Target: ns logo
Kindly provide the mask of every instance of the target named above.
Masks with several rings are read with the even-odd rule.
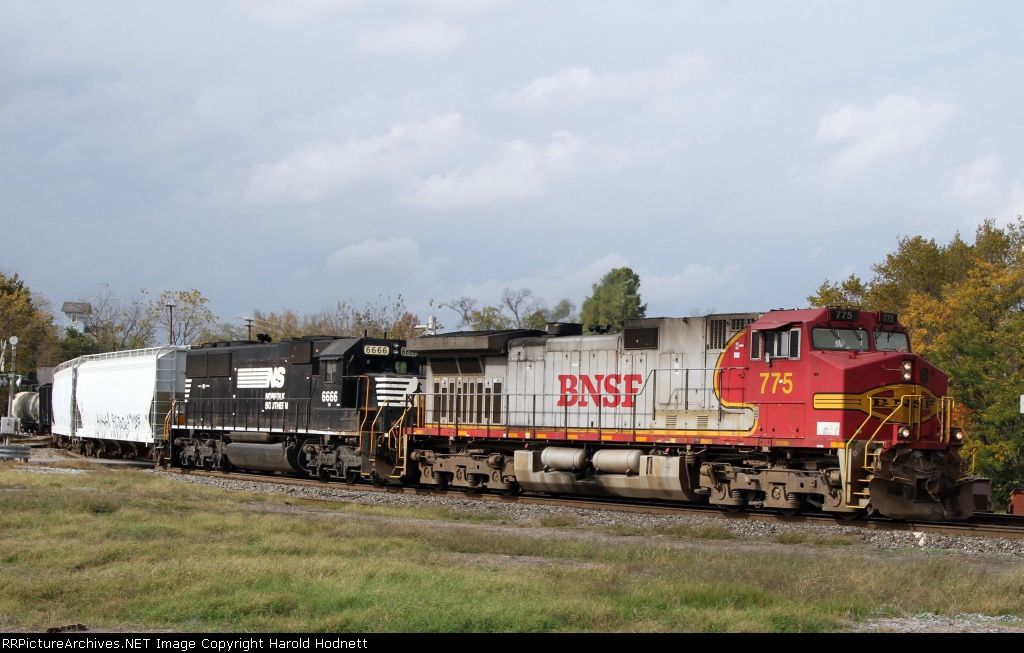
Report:
[[[240,389],[254,389],[283,388],[285,384],[286,367],[262,367],[260,368],[241,368],[237,369],[237,387]]]

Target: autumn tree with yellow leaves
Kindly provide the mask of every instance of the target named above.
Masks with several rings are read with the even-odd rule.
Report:
[[[815,306],[845,306],[899,313],[902,323],[911,329],[912,348],[948,373],[950,394],[958,402],[967,432],[966,455],[973,457],[974,473],[992,479],[994,505],[1004,506],[1011,488],[1024,486],[1024,417],[1021,413],[1020,395],[1024,394],[1024,219],[1018,215],[1015,222],[1002,229],[989,219],[976,229],[973,243],[965,242],[958,234],[946,245],[918,236],[901,238],[896,251],[888,255],[883,263],[872,266],[874,277],[866,283],[854,275],[839,283],[826,280],[808,300]]]

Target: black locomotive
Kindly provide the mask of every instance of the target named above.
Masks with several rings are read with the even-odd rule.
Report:
[[[415,418],[412,396],[420,390],[419,362],[414,353],[406,350],[404,340],[315,336],[272,342],[207,343],[186,353],[184,401],[176,402],[170,418],[171,459],[186,468],[233,469],[309,474],[326,480],[342,478],[352,483],[359,478],[381,483],[401,475],[400,429]]]

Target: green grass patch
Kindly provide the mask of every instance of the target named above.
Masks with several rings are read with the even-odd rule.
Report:
[[[676,525],[664,527],[642,528],[633,526],[615,525],[602,529],[611,534],[624,537],[631,536],[646,536],[659,535],[677,539],[720,540],[734,540],[738,538],[724,526],[712,525]]]
[[[540,524],[565,530],[556,534],[529,528],[502,528],[505,517],[439,508],[373,507],[341,502],[308,502],[288,497],[216,490],[140,472],[95,470],[83,475],[33,474],[13,466],[0,469],[0,488],[21,490],[0,493],[0,610],[5,628],[43,629],[65,623],[83,623],[96,630],[130,624],[140,630],[286,632],[607,632],[842,631],[863,618],[911,613],[1024,615],[1024,568],[951,556],[931,556],[916,552],[880,552],[825,538],[800,540],[814,548],[777,548],[734,541],[720,528],[609,529],[598,532],[622,538],[588,538],[575,517]],[[302,510],[280,510],[285,503]]]
[[[850,534],[832,535],[820,535],[813,532],[787,532],[773,536],[772,541],[779,544],[804,544],[822,546],[851,546],[859,543],[859,538],[855,535]]]

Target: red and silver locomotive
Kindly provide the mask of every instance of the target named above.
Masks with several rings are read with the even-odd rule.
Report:
[[[426,362],[426,384],[416,425],[402,429],[404,460],[397,460],[392,479],[438,486],[705,502],[735,511],[751,505],[792,513],[808,508],[849,517],[874,512],[897,519],[965,519],[973,513],[972,481],[963,474],[959,450],[964,433],[953,425],[946,375],[910,350],[908,333],[893,314],[830,308],[692,317],[625,320],[621,334],[583,334],[581,325],[551,325],[548,331],[463,332],[418,338],[409,343]]]

